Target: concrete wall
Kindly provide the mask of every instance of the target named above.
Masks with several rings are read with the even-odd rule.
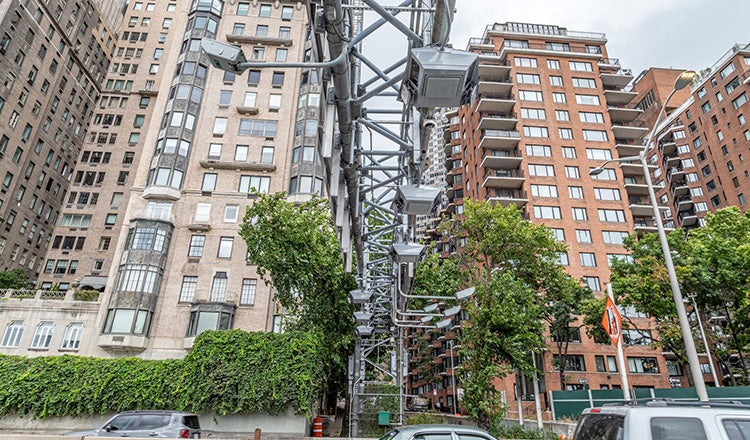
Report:
[[[298,438],[310,435],[306,416],[295,415],[291,410],[285,414],[276,416],[266,415],[236,415],[222,416],[211,414],[199,415],[203,438],[252,438],[256,429],[260,429],[264,438],[274,437],[279,438],[287,437],[292,438]],[[0,438],[18,438],[22,434],[63,434],[67,432],[94,429],[100,427],[111,415],[101,417],[97,416],[85,417],[50,417],[44,420],[21,416],[0,418]],[[11,437],[2,437],[7,435]]]

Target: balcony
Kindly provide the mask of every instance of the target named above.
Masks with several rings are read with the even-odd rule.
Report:
[[[634,218],[634,231],[639,234],[654,233],[658,232],[658,228],[655,221],[652,216],[648,218]],[[666,224],[665,224],[663,228],[667,231],[671,231],[675,228]]]
[[[635,92],[631,92],[620,90],[605,90],[604,94],[607,104],[613,106],[618,106],[625,105],[631,102],[638,94]]]
[[[676,145],[673,141],[671,142],[664,142],[660,144],[659,149],[662,155],[667,156],[674,154],[676,151]]]
[[[629,198],[629,207],[634,217],[644,217],[653,216],[653,207],[650,202],[648,197],[642,197],[636,196]],[[660,213],[666,211],[668,208],[664,206],[659,206]]]
[[[481,166],[485,168],[496,169],[517,169],[520,165],[523,159],[520,155],[517,150],[505,151],[507,150],[491,150],[491,154],[486,155],[482,161]]]
[[[510,96],[513,85],[511,81],[507,80],[501,81],[497,80],[491,81],[482,78],[479,82],[477,91],[480,97],[487,95],[494,95],[491,97],[500,98],[506,98]]]
[[[681,227],[688,227],[693,226],[697,224],[698,218],[694,210],[691,209],[687,211],[682,211],[678,213],[678,220]]]
[[[679,166],[681,162],[679,158],[675,156],[664,156],[662,162],[663,167],[666,169],[671,169],[671,168]]]
[[[621,69],[620,60],[615,58],[602,58],[598,61],[598,65],[600,69],[613,70],[619,71]],[[632,77],[632,72],[631,75]]]
[[[150,185],[145,188],[143,192],[143,198],[148,199],[158,199],[162,200],[165,199],[175,201],[181,199],[181,190],[167,186],[162,186]]]
[[[630,144],[627,140],[621,139],[615,139],[617,152],[619,157],[623,157],[638,156],[643,149],[643,145]]]
[[[236,161],[222,161],[218,159],[207,159],[209,158],[198,161],[201,167],[207,169],[213,169],[236,170],[249,171],[272,172],[276,170],[276,165],[272,163],[244,162]]]
[[[490,50],[494,49],[494,45],[491,39],[489,38],[471,37],[469,41],[467,49],[468,51],[475,50],[489,49]]]
[[[506,189],[520,189],[525,181],[525,176],[522,170],[495,170],[492,172],[488,172],[483,184],[483,186],[487,188]]]
[[[623,88],[629,84],[633,79],[632,71],[629,69],[620,69],[618,64],[616,67],[617,73],[603,72],[600,73],[600,78],[604,87]],[[606,63],[599,62],[600,70]],[[607,70],[613,70],[612,68]]]
[[[677,198],[678,197],[683,196],[689,193],[689,188],[684,181],[676,181],[671,183],[670,188],[671,186],[671,192],[673,197]]]
[[[516,113],[482,113],[478,127],[481,130],[511,130],[516,127],[518,120]],[[480,105],[481,107],[481,100]]]
[[[614,123],[618,122],[623,123],[627,123],[635,121],[643,112],[639,109],[633,109],[622,107],[617,107],[609,106],[607,110],[610,116],[611,121]]]
[[[480,148],[497,149],[502,149],[506,150],[516,148],[520,140],[520,135],[518,131],[502,130],[484,130],[479,146]]]
[[[619,165],[624,176],[644,176],[642,163],[638,162],[624,162]],[[655,165],[648,165],[649,172],[652,172],[659,167]]]
[[[667,172],[667,180],[671,182],[674,181],[683,180],[685,176],[685,173],[682,167],[677,166],[670,168]]]
[[[515,102],[514,98],[512,94],[501,94],[487,93],[479,96],[479,102],[477,106],[477,111],[481,112],[504,113],[511,113],[513,109]]]
[[[621,139],[638,140],[647,135],[649,130],[648,128],[643,127],[639,127],[628,125],[612,124],[612,130],[615,137]]]
[[[648,196],[648,188],[646,183],[641,181],[642,179],[631,182],[626,182],[624,186],[626,191],[629,196]]]
[[[683,211],[688,211],[692,209],[694,204],[692,198],[688,196],[679,196],[675,201],[675,207],[678,212]]]
[[[525,191],[513,189],[498,189],[493,192],[491,191],[487,199],[492,202],[501,204],[502,206],[506,206],[513,204],[520,208],[526,205],[528,201],[528,196]]]
[[[480,60],[479,69],[479,75],[480,81],[486,81],[507,82],[509,78],[511,69],[507,63],[503,64],[496,64],[482,63]]]
[[[276,46],[289,47],[293,45],[293,41],[292,38],[284,38],[264,36],[247,35],[231,33],[225,35],[228,42],[233,43],[262,45],[265,46]]]

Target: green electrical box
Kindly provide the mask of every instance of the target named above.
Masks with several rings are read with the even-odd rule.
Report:
[[[381,411],[377,413],[377,416],[378,426],[389,426],[390,424],[390,413],[386,411]]]

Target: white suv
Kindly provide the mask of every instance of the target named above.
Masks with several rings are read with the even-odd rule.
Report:
[[[572,438],[576,440],[750,440],[750,407],[729,402],[695,402],[651,401],[642,406],[634,405],[615,405],[584,409]]]

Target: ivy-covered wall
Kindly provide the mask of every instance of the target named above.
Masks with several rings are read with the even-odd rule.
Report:
[[[281,414],[290,408],[299,413],[309,414],[324,382],[320,335],[309,333],[294,333],[282,334],[230,330],[226,331],[206,331],[197,337],[192,349],[183,360],[145,360],[137,358],[102,359],[68,355],[30,358],[0,355],[0,415],[27,415],[42,418],[53,416],[77,416],[103,414],[138,409],[167,409],[224,415],[231,414]]]

